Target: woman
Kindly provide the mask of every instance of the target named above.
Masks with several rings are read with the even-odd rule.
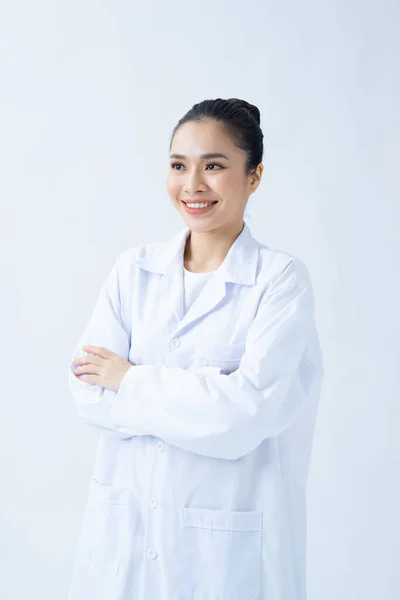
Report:
[[[314,316],[314,297],[307,268],[297,257],[256,242],[243,218],[248,197],[258,188],[262,173],[263,138],[258,108],[239,99],[215,99],[198,103],[179,121],[173,132],[167,187],[172,203],[182,217],[186,227],[166,242],[155,242],[126,249],[118,256],[104,284],[93,313],[69,364],[69,384],[80,417],[88,424],[102,428],[78,548],[68,600],[306,600],[306,515],[305,488],[323,369]]]

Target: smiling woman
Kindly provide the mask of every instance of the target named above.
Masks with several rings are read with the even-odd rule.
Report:
[[[166,241],[134,246],[121,253],[107,277],[92,315],[77,345],[69,371],[69,385],[82,421],[102,430],[89,491],[68,600],[191,600],[305,600],[306,515],[305,492],[316,411],[322,380],[322,358],[314,316],[314,293],[307,268],[298,258],[257,241],[243,219],[246,202],[261,182],[263,145],[259,110],[241,99],[218,99],[197,103],[176,125],[171,142],[167,187],[171,202],[182,217],[186,227]]]

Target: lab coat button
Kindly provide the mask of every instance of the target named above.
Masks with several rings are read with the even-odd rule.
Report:
[[[147,554],[148,558],[152,559],[152,560],[156,558],[157,557],[157,553],[156,551],[152,549],[148,549]]]
[[[160,452],[164,451],[165,446],[164,441],[163,443],[161,440],[157,441],[156,446],[156,447]]]
[[[152,508],[156,508],[158,504],[157,499],[153,497],[151,497],[149,501],[149,503]]]
[[[170,342],[169,344],[171,348],[177,348],[179,347],[181,343],[179,338],[173,338]]]

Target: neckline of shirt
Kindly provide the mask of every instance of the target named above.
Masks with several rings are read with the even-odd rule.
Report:
[[[193,277],[200,276],[210,275],[214,272],[213,271],[209,272],[192,272],[186,269],[186,267],[184,267],[184,272],[190,276],[195,276]]]

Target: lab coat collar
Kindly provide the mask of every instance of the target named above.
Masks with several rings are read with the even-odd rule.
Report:
[[[212,277],[207,281],[204,287],[187,312],[185,312],[184,273],[184,254],[185,244],[190,232],[190,228],[185,228],[166,242],[155,247],[151,253],[137,261],[139,266],[145,270],[158,273],[163,275],[160,281],[159,294],[163,301],[163,310],[174,316],[178,323],[175,335],[179,334],[183,329],[191,325],[197,320],[202,318],[224,301],[227,295],[226,283],[231,282],[236,284],[255,285],[258,261],[258,243],[252,236],[246,223],[243,229],[230,248],[224,260],[218,269],[212,273]]]
[[[226,257],[218,269],[214,272],[218,277],[227,282],[249,285],[255,285],[258,260],[258,243],[252,235],[248,225],[244,223],[243,229],[230,248]],[[166,274],[172,269],[180,265],[183,267],[183,256],[186,241],[190,233],[190,229],[186,227],[177,234],[162,244],[156,247],[152,252],[138,260],[138,265],[145,270],[162,274]]]

